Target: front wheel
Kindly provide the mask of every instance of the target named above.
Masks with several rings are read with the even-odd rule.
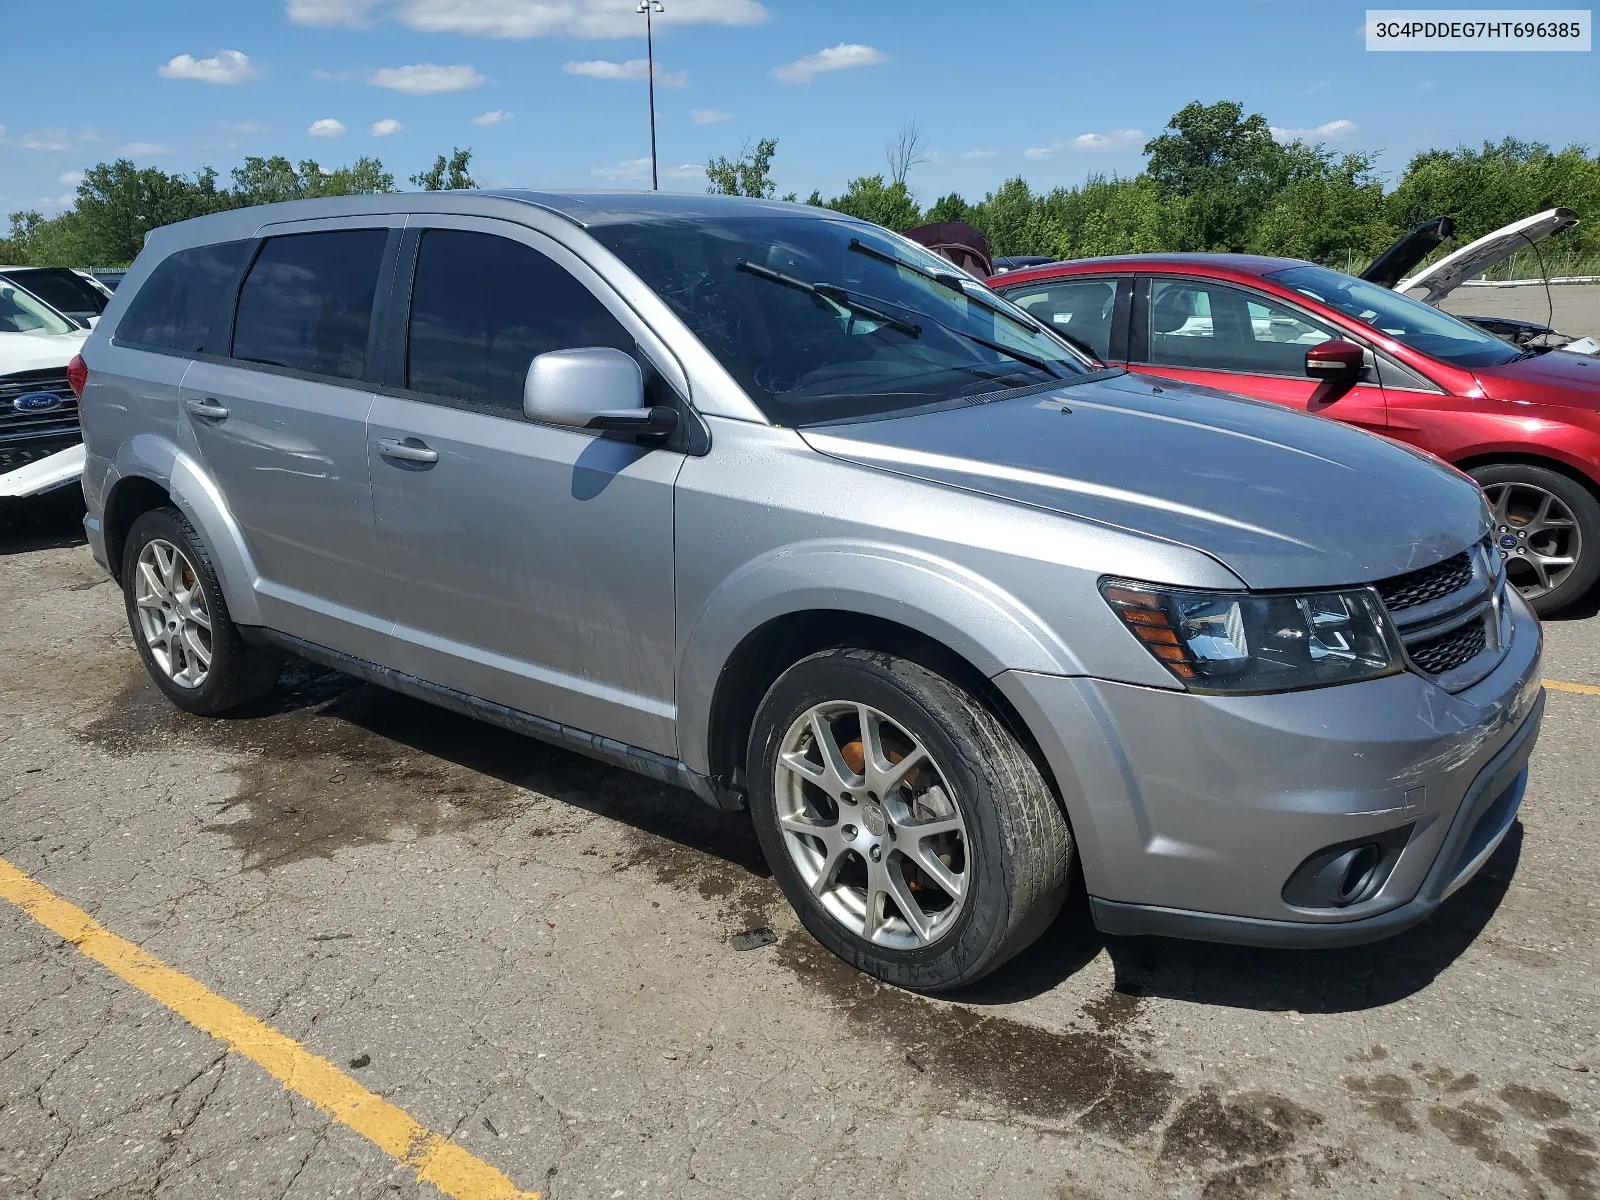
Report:
[[[949,990],[983,977],[1033,941],[1060,911],[1072,862],[1073,842],[1060,807],[1030,755],[984,705],[954,684],[915,663],[883,653],[843,648],[819,653],[792,666],[767,692],[754,722],[749,755],[750,807],[769,866],[808,930],[838,956],[887,983],[925,991]]]
[[[1585,596],[1600,577],[1600,503],[1587,488],[1564,474],[1531,464],[1509,463],[1477,467],[1470,472],[1487,495],[1495,523],[1493,536],[1511,582],[1540,616],[1552,616]]]

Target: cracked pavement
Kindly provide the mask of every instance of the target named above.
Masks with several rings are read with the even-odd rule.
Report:
[[[767,874],[747,823],[648,781],[309,667],[291,667],[275,700],[236,719],[204,722],[173,711],[142,675],[115,587],[92,564],[68,505],[0,531],[0,596],[12,636],[0,666],[0,855],[123,936],[289,1035],[528,1188],[555,1197],[1011,1197],[1530,1196],[1590,1200],[1600,1194],[1600,987],[1596,978],[1600,697],[1552,693],[1519,831],[1435,920],[1380,945],[1314,955],[1102,937],[1090,929],[1080,894],[1038,946],[952,1003],[883,988],[838,963],[800,930]],[[403,1166],[7,904],[0,903],[0,1198],[437,1196]],[[1600,685],[1600,618],[1586,614],[1548,625],[1547,677]],[[766,923],[778,940],[738,953],[729,937]]]

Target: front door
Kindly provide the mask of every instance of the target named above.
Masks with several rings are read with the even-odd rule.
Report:
[[[1384,393],[1372,366],[1354,386],[1311,379],[1304,373],[1307,347],[1346,335],[1263,293],[1208,280],[1153,276],[1136,289],[1130,368],[1140,372],[1204,385],[1330,417],[1381,432],[1387,425]]]
[[[370,419],[368,452],[379,546],[395,607],[398,669],[443,686],[663,754],[677,756],[674,699],[673,486],[683,459],[675,452],[529,422],[522,413],[523,380],[532,358],[545,351],[603,345],[641,354],[625,322],[633,319],[596,276],[557,244],[530,230],[491,221],[443,218],[418,234],[402,353],[394,367],[401,385],[379,394]]]
[[[259,574],[256,583],[263,620],[274,629],[365,658],[382,659],[387,645],[388,591],[376,551],[367,469],[365,424],[373,399],[370,376],[373,309],[390,231],[349,227],[274,235],[264,241],[240,288],[228,359],[198,358],[184,377],[180,395],[182,415],[243,536]]]

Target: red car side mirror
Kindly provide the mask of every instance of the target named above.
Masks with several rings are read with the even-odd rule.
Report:
[[[1338,339],[1332,339],[1311,347],[1307,350],[1305,358],[1305,371],[1307,376],[1317,379],[1354,382],[1365,366],[1365,349],[1354,343]]]

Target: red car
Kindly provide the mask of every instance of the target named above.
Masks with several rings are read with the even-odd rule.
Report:
[[[1014,271],[989,280],[991,287],[1047,325],[1090,348],[1098,359],[1143,374],[1195,383],[1332,417],[1423,449],[1471,474],[1483,487],[1496,514],[1496,536],[1511,578],[1539,614],[1550,615],[1584,597],[1600,576],[1600,358],[1557,350],[1520,349],[1473,325],[1383,286],[1298,260],[1227,254],[1154,254],[1083,260]],[[1371,502],[1354,492],[1349,503]]]

